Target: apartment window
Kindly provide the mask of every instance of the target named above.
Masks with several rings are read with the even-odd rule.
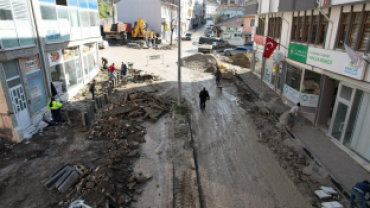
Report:
[[[32,24],[30,18],[26,0],[0,0],[0,25],[3,27],[0,27],[0,49],[5,48],[13,48],[21,46],[33,45],[34,44]]]
[[[297,36],[298,24],[298,19],[299,21],[298,17],[294,17],[293,19],[292,30],[291,40],[294,41],[298,39],[297,37],[299,36]]]
[[[344,43],[345,43],[355,50],[362,51],[366,51],[369,42],[370,28],[370,21],[369,12],[352,12],[350,13],[342,13],[340,25],[340,29],[338,33],[338,37],[337,48],[344,48]],[[363,19],[363,15],[365,15]]]
[[[259,18],[257,31],[256,31],[258,35],[264,35],[265,33],[265,18]]]
[[[273,18],[269,18],[268,27],[268,36],[274,38],[280,39],[281,35],[281,33],[282,19],[280,17],[277,17]]]
[[[319,27],[319,18],[321,17],[317,16],[313,16],[312,19],[312,26],[311,37],[310,35],[308,43],[311,44],[315,44],[316,42],[316,38],[318,33]]]
[[[306,17],[303,26],[302,24],[302,29],[303,33],[302,42],[308,42],[308,41],[310,34],[311,30],[310,32],[311,18],[313,16],[310,16]]]
[[[250,27],[254,27],[255,25],[255,19],[250,19]]]
[[[328,20],[322,15],[320,15],[320,24],[319,31],[318,44],[324,45],[323,44],[325,43],[325,39],[327,34]]]

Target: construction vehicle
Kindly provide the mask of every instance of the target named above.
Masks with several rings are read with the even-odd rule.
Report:
[[[103,31],[105,38],[110,39],[114,39],[118,40],[127,39],[127,36],[131,34],[132,30],[132,24],[118,23],[114,24],[103,24]]]
[[[147,21],[140,18],[139,17],[138,21],[135,21],[135,24],[133,30],[132,28],[131,37],[134,38],[149,38],[147,37],[155,38],[157,37],[154,31],[152,31],[148,28],[147,27]]]

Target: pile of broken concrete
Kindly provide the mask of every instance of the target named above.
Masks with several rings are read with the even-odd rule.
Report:
[[[50,190],[56,188],[65,195],[59,205],[64,206],[68,205],[79,199],[84,199],[86,204],[92,207],[122,207],[130,205],[130,203],[138,200],[138,196],[142,193],[143,184],[152,178],[152,174],[135,173],[132,168],[135,158],[140,157],[140,144],[145,142],[144,136],[146,131],[142,124],[145,121],[156,122],[158,118],[165,113],[171,111],[171,105],[164,99],[158,96],[142,91],[133,91],[122,94],[115,100],[102,109],[101,114],[97,114],[98,117],[92,126],[88,138],[91,140],[106,140],[105,146],[97,149],[101,153],[99,158],[91,158],[91,163],[85,164],[86,168],[81,163],[74,166],[66,165],[51,176],[50,181],[44,185]]]

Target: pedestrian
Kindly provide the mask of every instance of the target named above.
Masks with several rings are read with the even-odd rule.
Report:
[[[354,202],[356,199],[361,208],[366,208],[366,206],[365,199],[366,201],[368,200],[364,196],[368,193],[370,193],[370,189],[369,182],[366,180],[362,181],[364,182],[358,182],[351,190],[350,204],[350,208],[353,208],[354,206]]]
[[[201,110],[205,110],[206,105],[205,104],[206,100],[209,100],[210,98],[209,94],[205,87],[203,87],[203,90],[199,93],[200,103],[200,108]]]
[[[52,100],[48,103],[47,108],[51,109],[52,118],[56,123],[57,124],[62,124],[63,122],[61,113],[60,108],[64,105],[61,103],[56,101],[54,96],[52,96],[51,99]]]
[[[108,81],[112,79],[110,78],[113,78],[115,83],[116,83],[116,79],[115,72],[116,70],[115,65],[113,62],[112,64],[109,68],[109,77]]]
[[[220,82],[221,72],[218,66],[215,74],[216,78],[216,84],[218,85]]]
[[[90,82],[89,90],[92,95],[92,100],[95,100],[95,94],[96,88],[95,90],[96,81],[94,80],[92,80],[91,84]]]
[[[107,69],[108,60],[105,58],[103,57],[101,58],[102,60],[103,69]]]
[[[122,61],[121,68],[121,74],[122,76],[126,76],[127,74],[127,65],[123,62]]]
[[[299,102],[294,106],[293,106],[289,112],[289,116],[291,121],[290,129],[291,128],[294,126],[294,122],[295,118],[298,114],[300,106],[300,102]]]

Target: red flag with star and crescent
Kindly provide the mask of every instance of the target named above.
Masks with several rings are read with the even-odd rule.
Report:
[[[266,58],[270,58],[270,56],[271,56],[273,52],[279,44],[272,39],[267,37],[266,40],[265,48],[264,50],[263,57]]]

